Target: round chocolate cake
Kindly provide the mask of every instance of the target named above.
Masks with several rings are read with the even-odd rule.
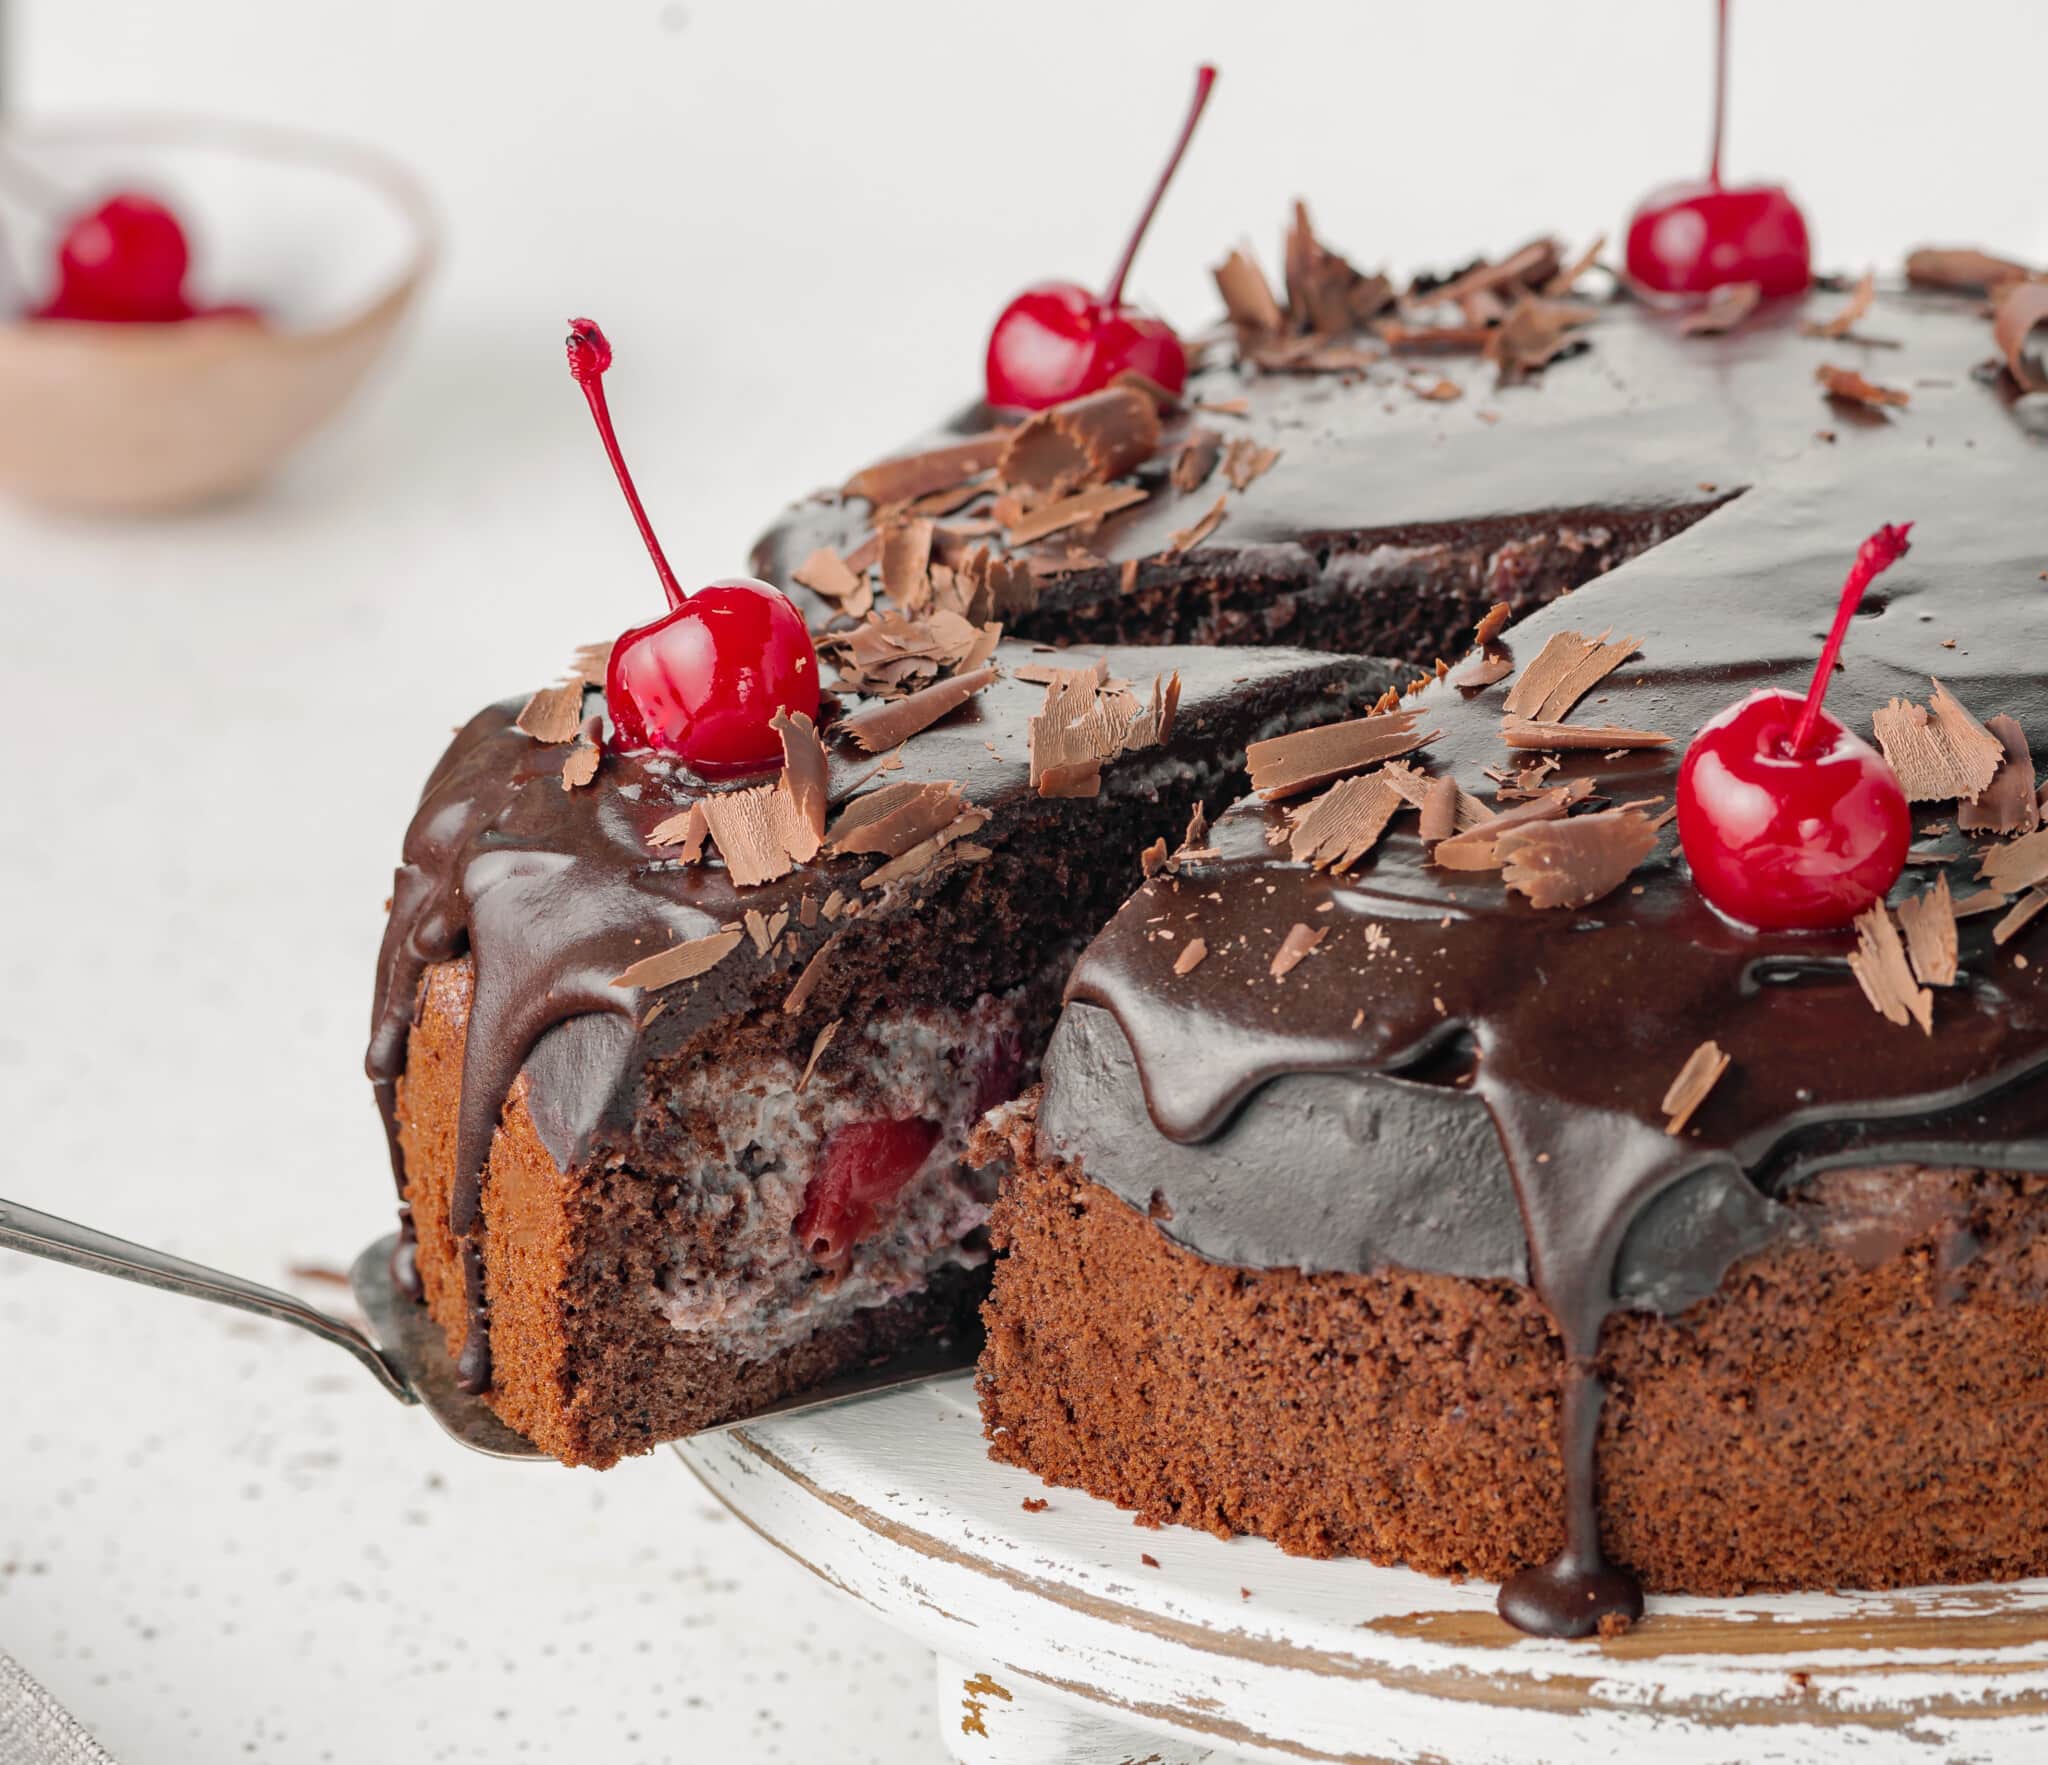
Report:
[[[2048,1500],[2035,1477],[2047,1370],[2048,1000],[2027,948],[2048,865],[2027,735],[2043,729],[2048,379],[2025,351],[2043,283],[1977,252],[1916,253],[1905,281],[1663,311],[1590,282],[1550,241],[1400,291],[1322,246],[1297,211],[1278,293],[1242,253],[1217,271],[1230,324],[1199,344],[1184,388],[1128,373],[1033,413],[981,405],[791,511],[756,547],[754,569],[795,597],[837,682],[817,719],[787,717],[767,780],[710,778],[622,743],[601,668],[475,718],[431,778],[395,889],[371,1061],[417,1233],[417,1275],[474,1389],[565,1461],[595,1464],[739,1414],[962,1317],[994,1277],[980,1385],[994,1455],[1163,1520],[1506,1581],[1512,1620],[1567,1635],[1629,1621],[1643,1586],[1697,1592],[1957,1580],[2048,1571]],[[1874,735],[1914,807],[1904,876],[1835,930],[1749,931],[1703,900],[1671,822],[1687,745],[1745,692],[1806,685],[1849,557],[1878,522],[1914,522],[1911,553],[1865,595],[1827,702],[1843,726]]]
[[[1264,756],[1271,782],[1151,878],[1082,957],[1034,1099],[994,1121],[982,1151],[1007,1164],[981,1393],[994,1455],[1163,1520],[1509,1582],[1502,1610],[1525,1627],[1571,1634],[1628,1620],[1648,1587],[1700,1593],[2001,1578],[2048,1571],[2048,1502],[2029,1470],[2043,1442],[2048,1319],[2039,1229],[2048,1217],[2048,997],[2026,947],[2048,867],[2027,737],[2048,716],[2044,397],[2019,324],[1987,324],[1986,289],[2011,297],[2017,267],[1969,253],[1916,253],[1911,285],[1667,315],[1627,299],[1559,307],[1546,248],[1394,300],[1317,246],[1297,220],[1287,298],[1244,296],[1240,258],[1218,274],[1237,323],[1192,377],[1134,505],[1112,511],[1017,619],[1018,629],[1079,643],[1104,632],[1334,642],[1430,665],[1431,678],[1367,741],[1326,730]],[[1850,730],[1878,730],[1914,801],[1914,851],[1891,901],[1835,932],[1754,933],[1702,901],[1669,823],[1679,761],[1701,725],[1756,687],[1805,688],[1846,562],[1879,520],[1918,520],[1912,555],[1865,598],[1829,702]],[[857,509],[801,508],[756,553],[769,572],[859,541]],[[1475,288],[1503,299],[1491,324],[1450,323]]]

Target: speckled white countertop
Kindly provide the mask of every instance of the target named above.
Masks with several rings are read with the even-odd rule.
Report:
[[[1167,311],[1195,320],[1210,309],[1204,266],[1246,229],[1268,250],[1296,190],[1361,261],[1449,259],[1554,225],[1580,239],[1698,156],[1706,19],[1606,0],[1412,10],[1366,34],[1355,6],[1287,5],[1257,34],[1227,0],[1034,0],[1032,22],[928,0],[751,7],[727,0],[420,6],[401,0],[11,0],[5,83],[16,106],[206,109],[372,135],[423,171],[451,221],[451,255],[397,369],[258,499],[181,521],[85,526],[0,511],[0,660],[9,737],[0,819],[0,1194],[273,1282],[295,1264],[338,1266],[390,1221],[381,1138],[359,1068],[380,905],[411,798],[447,730],[480,703],[539,683],[580,644],[655,612],[655,587],[559,362],[560,319],[588,308],[619,344],[612,403],[671,555],[685,577],[727,573],[783,497],[836,478],[973,386],[987,322],[1017,285],[1106,265],[1203,53],[1228,57],[1216,106],[1136,280]],[[275,1327],[0,1253],[0,1640],[129,1765],[460,1759],[923,1761],[940,1757],[926,1658],[727,1519],[666,1453],[600,1477],[471,1459],[328,1348]],[[1909,0],[1867,6],[1850,33],[1818,2],[1747,13],[1732,150],[1742,166],[1794,173],[1828,260],[1858,267],[1923,236],[2048,252],[2023,166],[2035,163],[2027,106],[1974,102],[1987,53],[2020,62],[2042,28],[2028,0],[1958,0],[1935,41]],[[1815,93],[1879,90],[1911,32],[1914,105],[1879,129],[1815,116]],[[998,117],[1056,90],[1099,119],[1006,153]],[[1498,175],[1504,143],[1542,144],[1541,185]],[[1391,145],[1425,140],[1431,170],[1374,176]],[[1969,176],[1930,145],[1967,118]],[[1364,62],[1408,74],[1356,101]]]

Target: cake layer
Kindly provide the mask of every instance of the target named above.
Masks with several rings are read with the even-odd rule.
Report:
[[[1014,1162],[992,1224],[999,1258],[981,1384],[993,1456],[1134,1510],[1145,1520],[1267,1536],[1297,1555],[1355,1554],[1444,1574],[1498,1577],[1553,1556],[1566,1544],[1565,1349],[1542,1303],[1524,1282],[1391,1269],[1356,1273],[1229,1267],[1175,1244],[1171,1213],[1149,1214],[1091,1180],[1084,1165],[1043,1156],[1025,1111],[983,1147]],[[1668,1317],[1633,1310],[1607,1318],[1594,1365],[1606,1389],[1597,1442],[1602,1547],[1652,1589],[1706,1594],[2007,1579],[2048,1572],[2048,1487],[2030,1472],[2048,1443],[2042,1380],[2048,1365],[2048,1174],[1862,1165],[1819,1174],[1789,1198],[1777,1241],[1734,1265],[1715,1292]]]

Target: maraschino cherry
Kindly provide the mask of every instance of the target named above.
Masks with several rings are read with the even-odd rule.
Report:
[[[1124,304],[1124,287],[1136,253],[1185,152],[1215,82],[1215,68],[1205,64],[1198,69],[1194,96],[1182,131],[1114,271],[1106,293],[1099,296],[1073,282],[1043,282],[1021,293],[1007,306],[990,335],[986,359],[987,400],[991,405],[1040,409],[1104,388],[1121,372],[1135,369],[1175,394],[1186,384],[1188,358],[1177,336],[1165,322]]]
[[[725,777],[778,766],[782,757],[781,739],[771,722],[783,710],[816,717],[819,704],[818,659],[801,615],[785,595],[767,583],[748,578],[721,578],[686,596],[665,558],[617,443],[601,380],[613,360],[611,345],[593,320],[571,319],[566,352],[572,375],[584,392],[604,446],[673,610],[655,622],[629,630],[614,644],[607,670],[606,700],[617,747],[673,753],[702,776]]]
[[[1781,689],[1760,689],[1719,714],[1699,731],[1681,765],[1677,790],[1678,829],[1686,858],[1701,894],[1731,920],[1761,930],[1839,928],[1884,896],[1902,872],[1912,830],[1905,791],[1883,756],[1820,708],[1848,629],[1870,581],[1906,554],[1911,523],[1883,527],[1863,543],[1848,574],[1832,627],[1804,700]]]
[[[1718,0],[1713,134],[1708,175],[1705,183],[1683,182],[1662,187],[1647,197],[1629,221],[1625,263],[1631,280],[1648,290],[1669,295],[1700,296],[1726,284],[1755,282],[1765,296],[1801,293],[1811,282],[1811,251],[1805,219],[1785,188],[1775,185],[1724,186],[1721,179],[1721,152],[1726,103],[1728,0]]]
[[[183,226],[169,207],[154,198],[134,192],[120,192],[70,221],[58,246],[58,286],[40,316],[126,323],[171,323],[193,316],[184,286],[190,263],[190,249]]]

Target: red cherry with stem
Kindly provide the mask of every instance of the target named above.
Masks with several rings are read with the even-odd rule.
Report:
[[[572,318],[566,349],[572,376],[582,388],[608,456],[672,608],[661,620],[629,630],[614,644],[607,670],[606,699],[617,747],[660,750],[676,755],[701,775],[721,778],[780,765],[783,749],[772,720],[784,710],[816,717],[820,699],[815,649],[800,613],[780,590],[752,578],[724,578],[686,596],[666,560],[619,448],[601,380],[613,361],[610,343],[594,321]]]
[[[1777,688],[1757,691],[1717,715],[1700,730],[1682,761],[1677,788],[1678,829],[1686,857],[1700,893],[1725,916],[1760,930],[1837,929],[1885,895],[1902,872],[1911,835],[1908,799],[1883,756],[1820,708],[1850,623],[1871,580],[1907,554],[1910,524],[1883,527],[1863,543],[1847,576],[1832,627],[1804,700]]]
[[[815,1260],[828,1265],[844,1262],[856,1244],[874,1228],[879,1211],[895,1198],[927,1160],[940,1135],[935,1124],[917,1117],[903,1120],[878,1119],[851,1123],[836,1130],[827,1140],[817,1160],[794,1229],[799,1242]]]
[[[1041,409],[1105,387],[1121,372],[1134,369],[1176,394],[1185,386],[1188,368],[1185,350],[1168,324],[1123,303],[1124,286],[1142,240],[1185,153],[1214,84],[1217,70],[1206,64],[1198,69],[1193,100],[1177,141],[1113,273],[1106,294],[1099,296],[1072,282],[1044,282],[1021,293],[1004,310],[990,336],[986,358],[986,398],[991,405]]]
[[[133,192],[120,192],[70,222],[58,251],[59,284],[44,316],[131,323],[169,323],[188,317],[191,310],[184,293],[184,282],[191,262],[186,234],[174,213],[159,200]]]
[[[1667,295],[1699,296],[1727,283],[1756,282],[1765,296],[1799,293],[1811,282],[1811,249],[1804,216],[1782,185],[1723,186],[1721,175],[1721,151],[1725,117],[1728,23],[1727,0],[1718,0],[1713,134],[1708,175],[1704,183],[1685,182],[1662,187],[1648,196],[1630,219],[1626,243],[1626,268],[1631,279],[1644,288]]]

